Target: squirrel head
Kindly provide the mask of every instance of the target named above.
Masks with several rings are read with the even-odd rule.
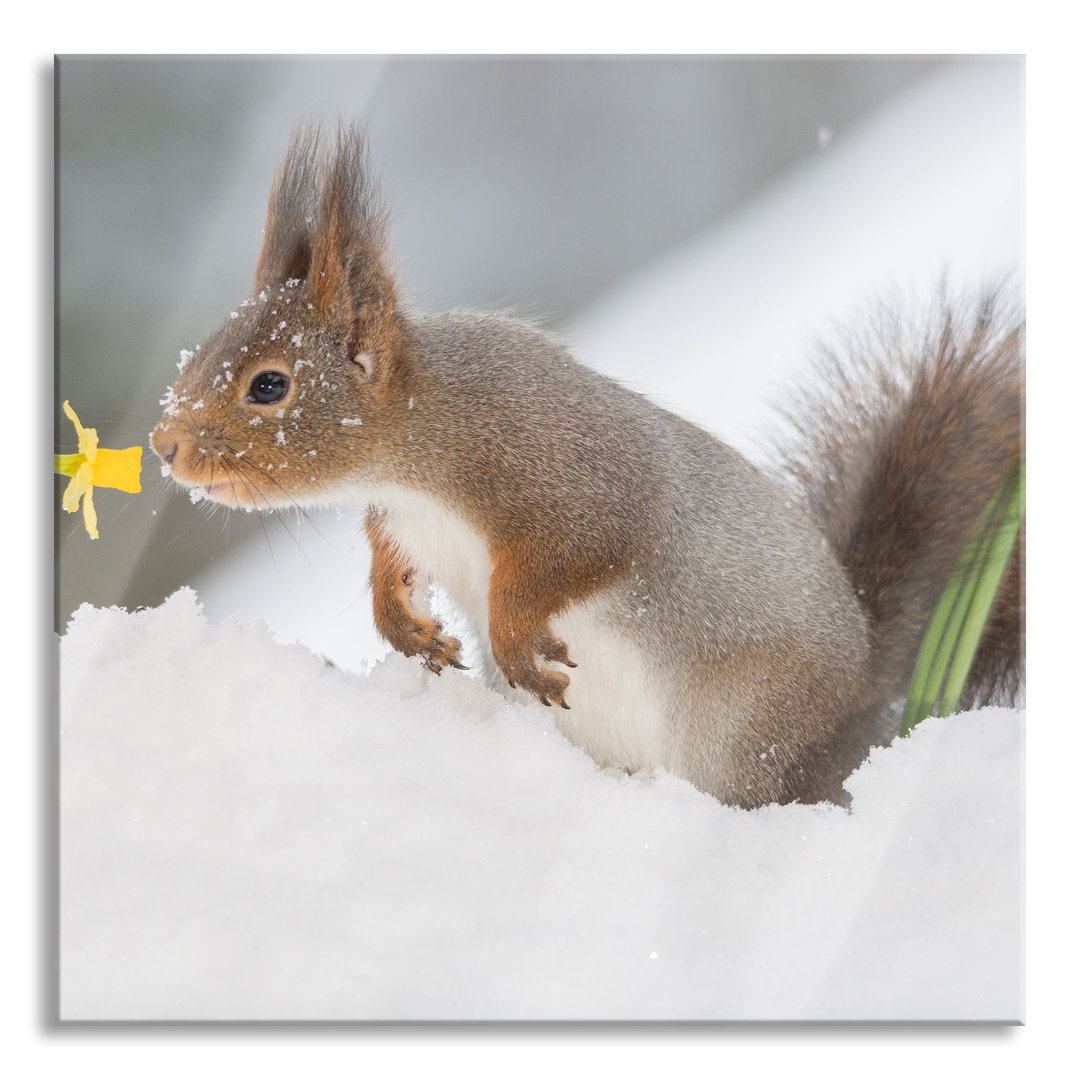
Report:
[[[331,146],[318,127],[299,128],[273,180],[254,291],[198,349],[181,353],[180,374],[162,402],[164,413],[149,441],[163,463],[163,472],[196,493],[230,506],[258,509],[333,501],[334,489],[367,475],[379,447],[379,432],[402,397],[408,338],[395,312],[394,282],[385,262],[385,218],[367,162],[363,132],[354,126],[340,128]]]

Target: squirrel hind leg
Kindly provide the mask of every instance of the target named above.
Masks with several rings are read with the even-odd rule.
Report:
[[[416,612],[412,600],[416,572],[407,559],[382,528],[380,515],[370,513],[364,525],[372,548],[370,580],[375,625],[381,635],[398,651],[407,656],[420,656],[425,667],[438,675],[445,666],[466,669],[461,660],[461,641],[443,634],[441,622]]]
[[[805,644],[782,640],[734,649],[720,666],[686,679],[676,729],[677,772],[699,788],[728,804],[750,809],[776,802],[831,803],[845,805],[848,800],[842,782],[865,755],[858,723],[864,707],[864,665],[836,653],[808,651]]]

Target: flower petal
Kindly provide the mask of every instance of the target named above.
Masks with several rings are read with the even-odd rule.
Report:
[[[92,498],[92,485],[87,490],[83,499],[83,511],[85,527],[90,537],[94,539],[98,539],[99,535],[97,527],[97,517]]]
[[[142,447],[136,446],[121,450],[99,449],[93,464],[93,485],[114,488],[131,493],[137,493],[141,491],[140,479]]]
[[[84,462],[78,469],[65,490],[62,500],[62,506],[68,513],[73,513],[78,509],[80,498],[91,489],[93,482],[93,466],[88,462]]]
[[[87,460],[92,463],[95,459],[98,442],[98,437],[96,429],[83,427],[69,402],[65,400],[62,407],[65,413],[75,426],[78,438],[79,452],[86,456]]]

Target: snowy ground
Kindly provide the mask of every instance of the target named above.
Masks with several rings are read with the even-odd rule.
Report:
[[[456,671],[436,678],[396,654],[365,677],[331,669],[301,646],[278,646],[263,626],[207,623],[189,590],[138,614],[84,607],[76,614],[62,644],[62,749],[61,1012],[65,1019],[974,1019],[1008,1021],[1021,1018],[1021,715],[1003,709],[926,722],[908,739],[879,751],[849,780],[853,808],[786,806],[747,812],[727,808],[669,775],[627,777],[600,770],[554,730],[549,710],[516,705]]]
[[[795,806],[748,813],[726,809],[669,776],[625,778],[602,772],[557,734],[545,709],[512,705],[456,671],[438,679],[384,650],[369,630],[362,584],[365,553],[351,517],[327,517],[294,535],[270,521],[267,546],[194,581],[208,620],[187,591],[142,614],[81,609],[61,644],[61,1014],[66,1018],[341,1018],[1018,1019],[1022,1017],[1022,715],[998,709],[924,724],[909,741],[876,751],[850,781],[853,811]],[[960,65],[837,144],[709,236],[620,288],[585,321],[572,343],[586,360],[642,388],[757,457],[765,402],[805,359],[807,341],[879,289],[928,287],[947,265],[958,284],[1022,268],[1022,130],[1015,77]],[[271,574],[288,578],[290,590],[266,589]],[[271,631],[226,619],[264,618]]]

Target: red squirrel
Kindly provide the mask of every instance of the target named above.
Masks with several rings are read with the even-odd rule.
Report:
[[[358,125],[328,134],[311,125],[299,128],[273,181],[253,295],[184,362],[150,442],[174,481],[220,504],[251,509],[353,505],[365,508],[375,626],[393,647],[434,671],[462,665],[461,644],[413,605],[416,590],[437,582],[470,621],[506,683],[555,708],[560,729],[604,767],[663,768],[733,806],[846,799],[841,783],[896,720],[924,626],[980,511],[1022,451],[1024,322],[990,294],[965,311],[943,309],[912,348],[888,330],[831,366],[831,380],[801,416],[801,444],[787,450],[785,475],[772,477],[707,432],[578,362],[549,333],[505,316],[457,312],[424,316],[401,309],[386,249],[385,214]],[[1011,701],[1022,683],[1022,551],[1017,548],[991,616],[965,702]]]

